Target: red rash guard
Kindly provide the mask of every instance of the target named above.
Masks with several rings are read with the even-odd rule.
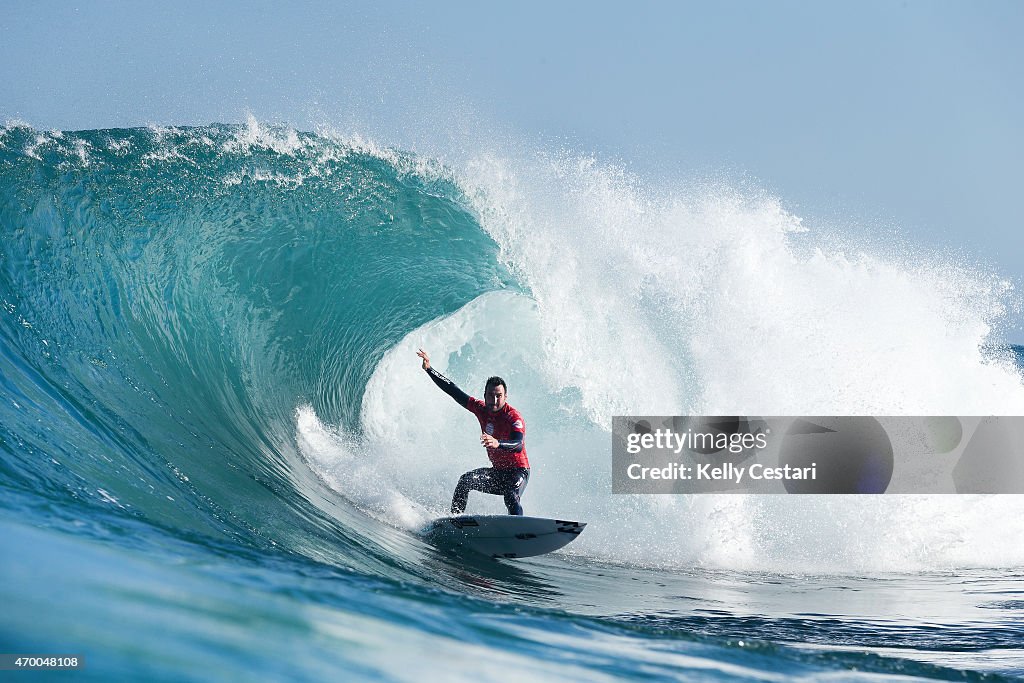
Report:
[[[507,442],[512,440],[512,432],[522,433],[525,441],[525,422],[519,412],[506,403],[502,409],[496,412],[489,411],[484,402],[471,396],[464,407],[473,413],[479,421],[482,432],[493,436],[500,442]],[[487,448],[487,454],[494,468],[530,468],[524,441],[520,451],[511,451],[500,448]]]

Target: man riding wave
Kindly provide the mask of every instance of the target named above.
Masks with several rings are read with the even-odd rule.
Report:
[[[519,412],[507,403],[507,385],[501,377],[490,377],[485,384],[484,401],[469,396],[448,379],[432,368],[426,351],[419,349],[416,355],[422,359],[422,366],[433,382],[459,404],[477,417],[481,430],[480,443],[485,447],[492,466],[472,470],[462,475],[454,492],[451,508],[453,515],[465,512],[470,491],[475,490],[494,495],[502,495],[510,515],[524,515],[520,500],[529,479],[530,470],[525,445],[525,422]]]

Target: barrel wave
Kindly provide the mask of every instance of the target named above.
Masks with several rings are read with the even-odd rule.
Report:
[[[532,680],[812,678],[838,671],[959,679],[1022,672],[1020,602],[1008,598],[1024,567],[1020,502],[1014,497],[905,498],[880,500],[611,496],[608,440],[612,414],[724,414],[1010,412],[1024,408],[1019,364],[993,334],[1011,293],[1007,284],[983,271],[929,257],[894,255],[814,236],[768,194],[715,184],[655,190],[621,170],[569,152],[479,150],[443,158],[398,151],[355,136],[298,132],[249,120],[246,124],[61,132],[10,123],[0,130],[0,522],[3,530],[1,651],[85,653],[85,679],[146,675],[161,680],[227,678],[413,680],[425,664],[451,680],[497,679],[513,671]],[[511,402],[526,415],[534,473],[524,503],[528,513],[590,522],[570,551],[518,564],[458,561],[423,544],[414,530],[444,510],[459,473],[483,464],[471,420],[423,377],[413,351],[422,345],[467,393],[480,392],[489,373],[507,377]],[[501,502],[471,497],[470,510],[499,512]],[[853,590],[872,599],[843,602]]]
[[[111,499],[151,521],[260,544],[260,532],[294,484],[296,401],[307,401],[327,422],[357,424],[362,390],[381,355],[420,324],[455,310],[485,290],[507,281],[493,258],[495,247],[473,222],[455,185],[440,176],[422,176],[345,145],[298,138],[268,144],[226,127],[197,130],[139,130],[53,135],[16,127],[5,134],[3,225],[9,237],[4,248],[5,345],[13,373],[4,373],[13,401],[5,405],[5,444],[49,457],[6,460],[22,490],[61,491],[84,503]]]

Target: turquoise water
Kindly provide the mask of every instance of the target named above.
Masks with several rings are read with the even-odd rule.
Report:
[[[0,565],[0,652],[84,654],[87,668],[52,678],[191,680],[227,679],[536,680],[878,678],[996,679],[1024,675],[1024,506],[1018,497],[759,498],[611,496],[609,430],[611,414],[1018,413],[1024,406],[1018,347],[1001,346],[994,331],[1010,294],[997,277],[937,257],[819,238],[767,194],[713,185],[656,188],[616,168],[563,152],[481,150],[444,159],[397,151],[364,139],[270,128],[253,121],[243,125],[59,133],[12,124],[0,130],[0,525],[6,546]],[[423,378],[413,351],[420,345],[470,394],[495,371],[509,380],[511,402],[527,416],[533,475],[524,503],[528,514],[585,519],[589,529],[563,553],[519,562],[461,562],[422,544],[413,531],[443,511],[459,473],[482,464],[472,421]],[[498,512],[501,501],[472,497],[470,511]]]

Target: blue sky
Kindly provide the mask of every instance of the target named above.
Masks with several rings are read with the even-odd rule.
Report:
[[[382,135],[388,144],[410,144],[460,111],[531,138],[569,141],[574,148],[622,161],[642,173],[669,175],[720,171],[747,174],[776,193],[798,215],[884,234],[893,228],[919,246],[961,253],[1024,286],[1024,225],[1020,197],[1024,179],[1024,2],[929,2],[513,3],[459,2],[430,3],[28,2],[7,0],[0,16],[0,119],[18,118],[40,128],[80,129],[150,124],[180,125],[243,120],[247,113],[307,130],[326,123]],[[1016,342],[1024,339],[1019,328],[1008,335]]]

